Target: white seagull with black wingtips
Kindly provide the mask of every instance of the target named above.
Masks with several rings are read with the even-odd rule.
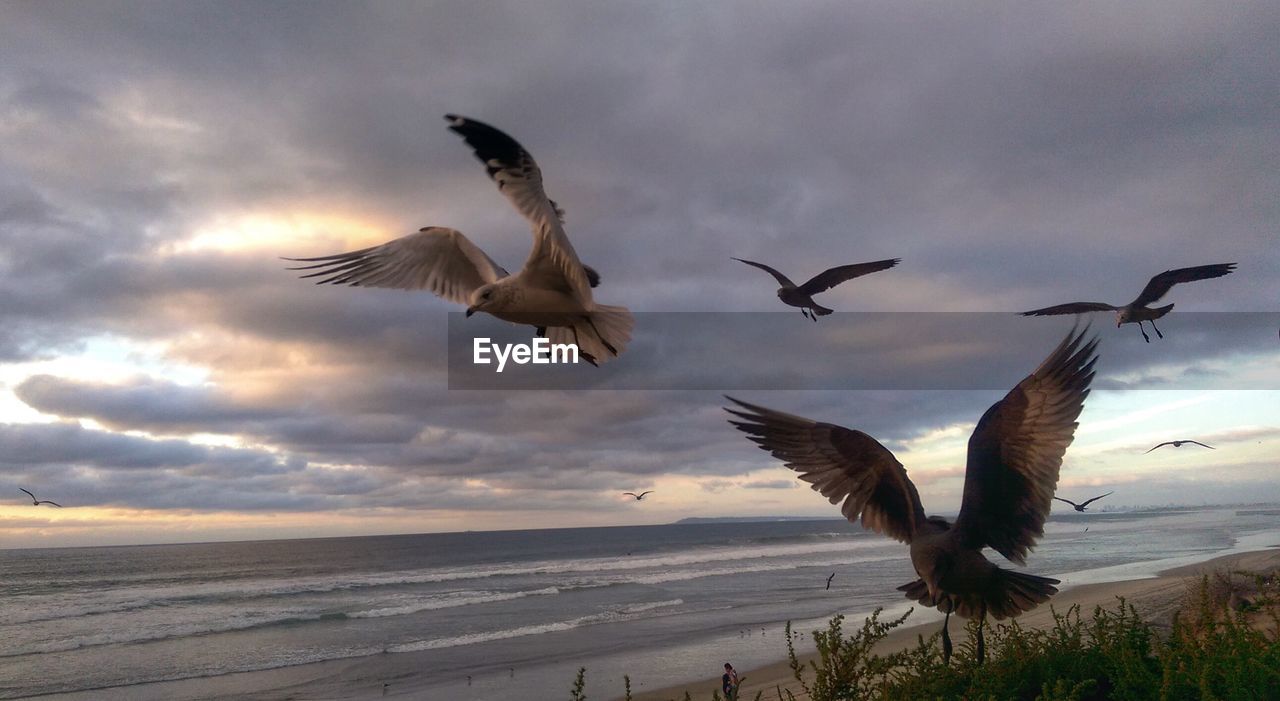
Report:
[[[599,283],[598,275],[580,261],[563,228],[562,211],[544,192],[541,171],[531,155],[514,139],[492,126],[464,117],[447,115],[451,130],[463,137],[499,188],[532,227],[535,243],[522,269],[512,276],[457,230],[432,226],[382,245],[341,254],[287,260],[310,263],[292,270],[314,270],[302,277],[319,277],[318,284],[339,284],[429,291],[448,300],[468,304],[467,316],[481,311],[514,323],[533,325],[555,344],[575,343],[584,357],[595,364],[622,354],[630,338],[634,317],[625,307],[596,304],[591,290]]]

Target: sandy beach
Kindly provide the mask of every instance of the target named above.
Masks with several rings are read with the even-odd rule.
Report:
[[[1280,544],[1270,549],[1223,556],[1200,563],[1166,570],[1151,578],[1077,586],[1062,592],[1051,600],[1051,606],[1041,606],[1017,619],[1025,628],[1044,628],[1052,625],[1054,610],[1064,612],[1077,604],[1086,616],[1097,606],[1113,607],[1120,596],[1134,606],[1144,619],[1158,624],[1168,623],[1183,597],[1202,575],[1220,570],[1254,571],[1280,567]],[[787,661],[783,659],[765,667],[737,670],[746,678],[740,690],[740,699],[753,699],[758,692],[764,691],[763,698],[772,701],[777,698],[777,689],[790,690],[798,701],[807,700]],[[632,694],[633,701],[669,701],[682,699],[687,690],[695,701],[707,701],[720,686],[720,674],[702,681]],[[931,622],[900,628],[892,632],[876,649],[882,653],[889,653],[915,644],[920,636],[928,637],[938,630],[938,624]],[[861,623],[847,620],[845,626],[846,634]],[[800,658],[806,664],[817,655],[805,655]],[[955,635],[953,624],[953,637],[958,645],[962,637]]]
[[[137,685],[40,697],[65,701],[132,701],[152,699],[170,701],[253,699],[259,700],[312,699],[426,698],[439,689],[428,689],[416,680],[418,652],[353,658],[270,670]],[[1086,615],[1097,605],[1111,606],[1122,596],[1149,621],[1167,622],[1188,589],[1202,574],[1224,569],[1261,570],[1280,566],[1280,544],[1270,549],[1231,554],[1198,563],[1162,571],[1155,577],[1072,587],[1055,596],[1051,606],[1060,612],[1078,604]],[[805,699],[785,660],[784,642],[778,639],[778,661],[769,665],[738,669],[746,678],[740,698],[751,699],[761,690],[765,699],[775,699],[779,687],[793,691],[798,699]],[[719,674],[715,669],[705,680],[657,689],[633,690],[634,701],[664,701],[681,699],[687,690],[695,701],[706,701],[719,686]],[[938,628],[933,619],[894,631],[879,647],[883,653],[913,645],[919,636],[931,636]],[[1018,619],[1024,627],[1044,627],[1052,622],[1051,608],[1044,605]],[[564,679],[564,698],[568,696],[572,681],[571,674]],[[846,631],[854,628],[861,622],[846,621]]]

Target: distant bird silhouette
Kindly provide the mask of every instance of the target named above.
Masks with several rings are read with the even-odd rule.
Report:
[[[33,493],[23,488],[18,488],[23,492],[30,496],[33,502],[33,506],[37,506],[41,504],[48,504],[52,506],[62,508],[62,505],[52,501],[44,500],[38,500]]]
[[[1073,437],[1095,371],[1097,338],[1084,342],[1086,331],[1068,334],[1037,369],[985,412],[970,437],[961,509],[954,524],[939,516],[926,516],[918,494],[901,463],[878,441],[862,432],[785,413],[728,398],[740,407],[725,409],[740,420],[729,420],[762,448],[775,456],[834,504],[840,503],[844,517],[909,545],[912,564],[920,579],[897,588],[912,599],[946,613],[942,635],[945,659],[949,660],[952,647],[947,627],[951,613],[978,620],[978,657],[986,656],[981,625],[988,614],[999,620],[1030,610],[1056,593],[1059,580],[1000,568],[981,553],[988,546],[1020,565],[1042,534],[1064,454]]]
[[[1075,314],[1097,311],[1115,311],[1117,327],[1126,323],[1137,323],[1144,338],[1149,344],[1150,340],[1143,326],[1143,322],[1150,322],[1158,337],[1164,338],[1154,322],[1173,309],[1173,304],[1153,309],[1148,306],[1161,298],[1176,284],[1220,277],[1230,273],[1236,268],[1236,263],[1224,263],[1168,270],[1153,277],[1135,300],[1123,307],[1097,302],[1077,302],[1053,306],[1021,313],[1025,316],[1037,316]]]
[[[841,266],[826,270],[801,285],[797,285],[779,271],[765,264],[737,258],[732,259],[764,270],[773,276],[781,286],[776,293],[782,302],[790,306],[801,308],[804,315],[816,322],[818,316],[831,314],[834,310],[820,306],[812,299],[812,295],[825,291],[848,280],[861,276],[893,267],[899,263],[901,259],[892,259]]]
[[[1163,442],[1155,446],[1144,452],[1145,455],[1161,447],[1170,445],[1176,448],[1178,448],[1185,444],[1193,444],[1210,449],[1216,449],[1211,446],[1199,442],[1194,440],[1179,440],[1175,441],[1169,441]]]
[[[467,304],[466,316],[482,311],[512,323],[532,325],[555,344],[577,344],[580,354],[595,365],[621,354],[629,340],[634,321],[632,314],[624,307],[595,303],[591,290],[600,281],[596,272],[582,264],[564,230],[562,209],[545,194],[541,171],[531,155],[509,135],[489,125],[465,117],[446,115],[450,128],[466,141],[500,190],[532,227],[534,243],[522,269],[512,276],[458,230],[432,226],[377,246],[335,255],[284,259],[308,264],[290,270],[312,270],[303,278],[319,278],[317,283],[429,291],[447,300]]]
[[[826,590],[830,590],[831,583],[836,574],[834,571],[827,579],[826,582]]]
[[[1072,501],[1054,496],[1053,499],[1070,504],[1077,512],[1084,512],[1090,503],[1114,493],[1114,491],[1094,497],[1078,504]]]
[[[631,492],[626,492],[622,494],[627,495],[634,497],[638,501],[642,500],[645,496],[653,492],[653,490],[649,490],[638,494]]]

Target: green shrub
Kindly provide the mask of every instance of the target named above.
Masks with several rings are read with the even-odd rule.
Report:
[[[811,633],[818,654],[805,665],[795,653],[795,641],[803,636],[787,624],[785,637],[788,659],[795,678],[812,701],[895,701],[899,699],[989,701],[1181,701],[1185,700],[1280,701],[1280,576],[1234,572],[1204,577],[1191,592],[1166,633],[1144,619],[1121,597],[1114,608],[1095,607],[1091,617],[1083,618],[1078,605],[1053,614],[1053,626],[1043,630],[1026,630],[1015,621],[985,625],[987,660],[979,664],[975,642],[977,621],[967,622],[968,638],[957,646],[949,664],[943,661],[937,633],[927,638],[919,636],[915,645],[883,656],[873,652],[876,645],[909,617],[911,610],[892,621],[881,621],[878,609],[850,636],[843,633],[844,616],[833,616],[826,629]],[[777,688],[778,701],[795,701],[791,691]],[[572,699],[581,701],[582,669]]]

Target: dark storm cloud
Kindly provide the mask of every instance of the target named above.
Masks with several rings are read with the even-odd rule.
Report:
[[[268,509],[336,508],[373,502],[410,508],[559,508],[629,480],[675,473],[733,478],[774,463],[728,426],[718,391],[648,391],[649,387],[748,387],[734,396],[865,430],[892,447],[939,426],[972,421],[1045,356],[1069,324],[1025,319],[1015,339],[991,332],[960,349],[923,335],[896,364],[868,352],[860,318],[778,326],[805,334],[789,346],[774,326],[744,325],[716,339],[718,352],[683,346],[644,327],[618,364],[572,370],[592,387],[641,386],[637,391],[448,392],[446,304],[424,294],[316,287],[294,278],[274,256],[324,254],[331,250],[165,251],[220,215],[310,207],[386,222],[386,240],[431,223],[457,227],[509,269],[528,255],[530,233],[440,117],[447,111],[475,116],[509,131],[539,158],[548,192],[567,209],[567,229],[581,258],[604,273],[598,299],[642,311],[778,310],[768,277],[728,258],[766,259],[799,277],[838,263],[902,256],[901,267],[833,289],[820,299],[840,311],[1016,311],[1080,299],[1127,303],[1153,273],[1184,265],[1240,261],[1236,275],[1174,289],[1168,340],[1149,345],[1103,318],[1099,387],[1224,386],[1233,365],[1269,352],[1275,319],[1189,317],[1190,311],[1274,311],[1280,295],[1275,225],[1280,218],[1279,8],[1275,4],[1002,6],[798,4],[378,3],[197,3],[6,3],[0,12],[0,360],[13,362],[74,352],[95,336],[164,344],[169,359],[209,369],[209,384],[192,388],[145,376],[106,384],[43,375],[18,384],[18,397],[45,413],[158,436],[225,432],[283,452],[221,452],[175,439],[153,441],[108,432],[72,433],[57,464],[120,468],[97,499],[134,504],[125,470],[151,466],[160,481],[146,505]],[[957,376],[980,392],[765,392],[764,388],[845,386],[856,376],[937,373],[940,388]],[[490,487],[458,487],[462,477],[484,478],[494,488],[543,492],[536,507],[493,501]],[[237,471],[261,481],[224,482]],[[465,330],[495,328],[473,317]]]

